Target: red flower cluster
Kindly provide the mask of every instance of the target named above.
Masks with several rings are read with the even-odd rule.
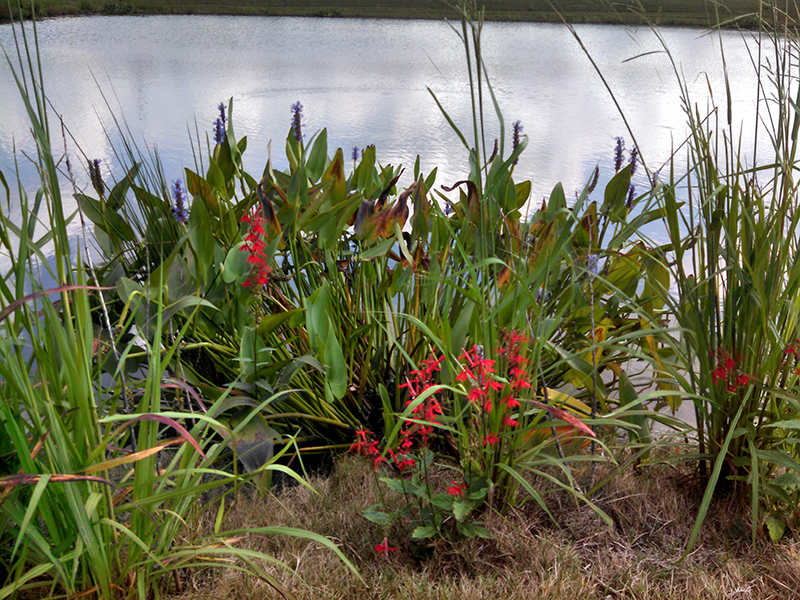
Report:
[[[512,391],[517,392],[523,389],[532,387],[528,379],[529,375],[525,367],[529,361],[520,355],[520,344],[529,342],[529,338],[523,335],[519,334],[514,330],[510,333],[504,331],[504,342],[498,351],[500,355],[507,358],[509,366],[508,374],[511,382],[510,386]]]
[[[261,211],[260,206],[256,205],[252,211],[244,214],[240,221],[249,224],[249,230],[244,239],[244,244],[240,249],[248,254],[247,263],[252,265],[250,276],[243,286],[260,288],[268,284],[272,269],[268,266],[269,258],[266,253],[266,248],[264,224],[265,220]]]
[[[459,360],[466,361],[456,379],[461,382],[472,382],[473,386],[467,394],[468,401],[480,406],[487,412],[492,412],[493,392],[502,391],[504,385],[494,377],[496,361],[484,358],[482,349],[474,344],[472,350],[464,351]],[[507,409],[519,408],[519,403],[515,396],[523,390],[532,387],[525,367],[528,361],[520,353],[520,345],[530,340],[526,337],[514,331],[504,333],[503,342],[497,353],[506,359],[508,366],[508,377],[511,394],[501,400],[501,404]],[[503,426],[514,427],[519,423],[508,414],[503,417]],[[484,445],[496,444],[499,440],[495,435],[488,435],[484,440]]]
[[[431,394],[411,410],[411,414],[417,422],[406,422],[400,435],[404,440],[400,447],[404,449],[410,449],[412,445],[411,438],[416,435],[420,436],[424,447],[428,442],[428,436],[434,432],[434,424],[438,424],[440,416],[444,414],[443,408],[435,394]],[[407,388],[409,398],[405,406],[409,406],[417,398],[434,385],[436,373],[440,371],[444,356],[437,359],[432,353],[429,358],[421,361],[419,369],[411,371],[406,379],[406,383],[400,385],[401,388]]]
[[[484,357],[483,349],[474,344],[471,350],[465,350],[458,359],[464,361],[461,372],[455,377],[458,382],[472,382],[473,386],[468,393],[467,398],[470,403],[483,406],[486,412],[492,412],[492,392],[502,390],[503,385],[493,377],[495,370],[495,361]]]
[[[714,354],[712,353],[716,360],[716,366],[712,373],[712,380],[714,384],[721,382],[725,384],[726,390],[730,392],[736,392],[739,387],[747,385],[753,378],[738,371],[736,361],[726,352],[721,350]]]
[[[423,446],[427,445],[430,436],[444,411],[442,406],[435,394],[431,394],[414,407],[411,412],[413,419],[405,422],[400,433],[401,443],[395,448],[385,449],[397,470],[401,473],[414,467],[416,461],[409,454],[415,444],[415,438],[418,438]],[[410,372],[405,384],[400,386],[408,389],[409,400],[405,403],[407,407],[434,384],[435,377],[445,357],[431,357],[420,362],[420,368]],[[354,452],[374,460],[374,468],[377,469],[381,462],[385,462],[379,447],[379,442],[371,439],[371,432],[360,428],[356,433],[356,440],[349,449]]]
[[[371,439],[372,432],[363,428],[356,431],[356,441],[350,446],[350,451],[374,460],[374,469],[377,470],[379,464],[385,460],[381,455],[378,441]]]

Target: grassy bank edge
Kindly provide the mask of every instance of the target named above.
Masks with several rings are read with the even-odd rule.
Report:
[[[259,2],[255,0],[242,0],[227,3],[209,2],[188,2],[184,0],[135,0],[131,1],[81,0],[40,0],[35,3],[36,16],[43,18],[96,15],[132,15],[139,16],[169,14],[184,15],[276,16],[387,19],[420,19],[437,20],[455,17],[455,12],[445,3],[438,0],[391,0],[379,3],[361,1],[328,0],[324,3],[314,0]],[[681,0],[670,2],[664,7],[662,0],[645,0],[623,3],[598,3],[587,0],[580,0],[566,4],[554,2],[566,21],[577,23],[643,25],[647,19],[661,26],[714,27],[718,21],[745,28],[756,27],[759,0],[732,0],[719,8],[719,17],[712,4],[703,0]],[[557,22],[561,19],[547,0],[487,0],[485,17],[489,21],[520,22]],[[4,3],[0,8],[0,23],[10,21],[10,11]],[[30,0],[21,3],[23,16],[30,18],[32,13]],[[16,2],[11,10],[17,15]]]

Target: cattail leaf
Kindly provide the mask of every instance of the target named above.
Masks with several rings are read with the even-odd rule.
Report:
[[[13,302],[0,311],[0,323],[18,308],[31,300],[53,294],[81,289],[90,290],[108,290],[113,288],[109,287],[78,285],[68,285],[32,293],[18,299]]]
[[[596,438],[596,435],[589,426],[574,415],[567,411],[554,406],[548,405],[535,400],[524,400],[527,402],[548,412],[558,419],[577,429],[585,434]]]

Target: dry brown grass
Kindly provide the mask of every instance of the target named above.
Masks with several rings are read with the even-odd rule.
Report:
[[[339,544],[367,582],[366,588],[331,552],[306,541],[288,538],[254,538],[247,543],[272,555],[296,571],[295,575],[275,565],[264,566],[298,599],[530,599],[620,599],[653,600],[676,599],[800,599],[800,540],[788,540],[775,545],[762,538],[753,548],[749,541],[749,515],[746,505],[736,498],[721,498],[715,503],[694,551],[682,562],[677,562],[686,544],[702,491],[689,471],[670,466],[617,477],[597,498],[597,502],[614,520],[614,527],[607,526],[588,508],[555,491],[546,495],[557,524],[533,505],[491,519],[492,540],[439,541],[429,546],[413,545],[407,537],[391,531],[389,540],[400,549],[388,557],[376,555],[373,547],[383,539],[384,531],[361,516],[361,511],[377,501],[371,464],[354,456],[338,460],[331,476],[311,481],[318,494],[301,487],[287,488],[275,496],[266,497],[242,492],[228,509],[226,528],[277,525],[304,528],[326,535]],[[280,598],[279,594],[257,579],[232,570],[183,573],[184,593],[172,596],[172,600]],[[197,524],[200,529],[213,527],[213,509]]]

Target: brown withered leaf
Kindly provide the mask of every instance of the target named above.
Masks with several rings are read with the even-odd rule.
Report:
[[[409,215],[408,199],[417,184],[413,183],[409,188],[399,195],[397,201],[387,208],[381,209],[385,204],[385,199],[382,194],[384,204],[380,204],[381,200],[376,203],[372,201],[363,201],[357,212],[354,227],[355,234],[359,239],[371,241],[381,238],[387,238],[394,234],[394,226],[396,222],[402,230]]]
[[[454,190],[459,186],[466,183],[467,189],[467,215],[472,222],[477,223],[480,215],[479,196],[479,192],[477,186],[473,181],[467,180],[462,180],[457,182],[450,187],[442,186],[442,190],[449,192]]]
[[[497,284],[498,288],[502,288],[504,286],[509,282],[511,274],[511,270],[506,266],[504,266],[499,273],[497,277]]]
[[[279,237],[282,232],[282,228],[277,216],[273,203],[263,191],[263,185],[264,181],[263,178],[256,188],[257,196],[261,202],[262,212],[265,220],[264,225],[264,229],[268,239],[271,241]]]
[[[590,427],[571,413],[563,409],[545,404],[536,400],[527,400],[525,401],[547,411],[556,418],[561,420],[589,436],[593,437],[597,437]]]
[[[391,190],[396,184],[400,177],[404,171],[403,168],[398,175],[392,179],[382,192],[380,195],[376,206],[377,210],[383,209],[387,200]]]

